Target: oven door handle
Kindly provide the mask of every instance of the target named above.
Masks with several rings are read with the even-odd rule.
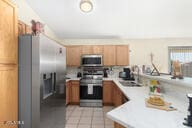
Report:
[[[90,85],[97,86],[102,86],[102,84],[92,84]],[[80,84],[80,86],[88,86],[88,84]]]

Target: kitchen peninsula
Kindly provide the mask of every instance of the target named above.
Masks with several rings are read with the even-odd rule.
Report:
[[[152,76],[144,75],[144,74],[140,76],[143,81],[145,82],[150,79],[155,79],[159,80],[163,89],[162,91],[163,91],[164,100],[171,103],[172,103],[173,108],[174,107],[178,109],[175,111],[166,111],[149,108],[148,109],[145,105],[145,98],[148,98],[149,94],[149,87],[145,86],[138,88],[131,88],[122,86],[118,79],[114,78],[112,79],[126,97],[130,99],[131,100],[122,105],[107,113],[107,116],[114,121],[128,128],[163,128],[187,128],[187,127],[183,125],[184,119],[187,115],[188,104],[188,100],[186,96],[186,94],[192,92],[192,87],[190,87],[192,79],[188,78],[186,78],[183,80],[174,80],[168,79],[171,77],[169,76]]]

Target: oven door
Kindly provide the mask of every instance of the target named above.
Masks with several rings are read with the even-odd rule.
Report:
[[[102,88],[102,84],[81,84],[80,87],[80,99],[83,100],[102,100],[102,95],[103,91]]]

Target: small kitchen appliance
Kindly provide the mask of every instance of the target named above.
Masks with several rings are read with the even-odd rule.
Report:
[[[109,68],[105,68],[103,69],[104,73],[103,71],[104,75],[104,77],[107,78],[108,77],[108,73],[106,72],[110,69]]]
[[[192,127],[192,94],[187,94],[187,96],[189,100],[189,109],[188,107],[189,115],[188,114],[187,118],[184,118],[185,122],[183,123],[184,125]]]
[[[78,78],[82,77],[82,73],[80,72],[78,72],[77,75]]]
[[[125,80],[134,80],[133,74],[131,72],[130,68],[124,68],[122,72],[119,72],[119,78],[121,78]]]
[[[85,66],[83,67],[88,66],[103,66],[102,57],[102,55],[82,55],[81,60],[81,66]]]

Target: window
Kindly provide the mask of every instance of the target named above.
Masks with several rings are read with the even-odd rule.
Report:
[[[179,61],[181,63],[181,67],[182,73],[184,77],[192,77],[192,46],[177,46],[173,47],[169,47],[169,69],[170,73],[172,71],[171,68],[172,61]]]

